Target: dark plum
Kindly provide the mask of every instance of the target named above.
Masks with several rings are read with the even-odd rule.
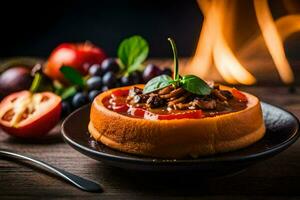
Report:
[[[90,77],[88,80],[87,78],[86,84],[89,91],[94,90],[100,90],[102,86],[102,78],[99,76],[94,76]]]
[[[162,72],[162,74],[163,74],[167,75],[172,76],[173,73],[171,69],[169,68],[164,68]]]
[[[94,64],[89,68],[89,72],[88,70],[90,76],[102,76],[103,73],[100,65],[98,64]]]
[[[101,91],[99,90],[93,90],[89,92],[88,95],[89,101],[92,102],[97,95],[101,93]]]
[[[88,103],[88,98],[86,94],[82,92],[77,92],[79,93],[76,93],[72,99],[72,105],[74,108],[78,108]]]
[[[102,68],[103,73],[109,72],[113,72],[115,73],[119,71],[120,69],[119,64],[118,64],[116,59],[114,58],[108,58],[104,60],[101,65],[101,70]]]
[[[0,74],[0,98],[5,96],[11,93],[23,90],[27,90],[29,89],[32,82],[33,78],[31,75],[31,70],[27,67],[19,66],[17,67],[13,67],[6,70]]]
[[[72,107],[68,101],[62,101],[62,108],[61,117],[63,118],[67,116],[71,113],[72,109]]]
[[[117,80],[117,79],[114,73],[110,71],[108,72],[106,72],[102,78],[102,83],[103,85],[109,87],[107,88],[112,88],[116,86]]]
[[[151,79],[157,76],[162,74],[162,71],[156,66],[152,64],[148,64],[145,69],[143,73],[143,78],[144,82],[147,82]]]

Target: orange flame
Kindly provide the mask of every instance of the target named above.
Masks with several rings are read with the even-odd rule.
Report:
[[[196,50],[195,54],[188,64],[187,70],[190,72],[192,71],[205,78],[210,77],[211,67],[213,64],[225,81],[231,84],[241,84],[250,85],[256,83],[256,78],[248,71],[244,68],[232,49],[230,41],[226,34],[232,34],[230,28],[234,26],[230,14],[234,12],[236,1],[216,0],[197,0],[204,17],[202,28]],[[287,84],[294,82],[294,76],[285,54],[283,45],[283,41],[289,36],[295,32],[300,31],[300,15],[292,15],[284,16],[274,21],[267,0],[254,0],[254,8],[258,24],[262,34],[257,37],[248,44],[243,46],[239,51],[235,52],[239,55],[243,55],[258,46],[258,45],[265,44],[283,82]]]

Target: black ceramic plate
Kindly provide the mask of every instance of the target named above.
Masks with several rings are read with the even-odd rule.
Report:
[[[247,148],[227,153],[219,154],[214,156],[202,157],[195,159],[190,158],[184,159],[160,159],[138,156],[120,152],[112,149],[96,142],[90,138],[87,129],[89,118],[89,114],[90,106],[85,106],[72,113],[69,117],[66,118],[62,126],[62,133],[65,141],[75,149],[84,154],[92,158],[117,167],[129,169],[159,171],[165,170],[169,171],[178,170],[197,170],[202,172],[205,174],[213,174],[215,175],[234,172],[245,168],[260,161],[275,155],[284,150],[297,140],[299,133],[299,121],[294,115],[282,109],[266,103],[262,103],[263,114],[267,130],[265,135],[261,140]]]

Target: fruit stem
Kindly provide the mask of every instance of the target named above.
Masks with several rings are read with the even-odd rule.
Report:
[[[178,69],[179,68],[178,63],[178,58],[176,45],[173,39],[172,38],[168,38],[168,40],[170,43],[172,48],[174,61],[173,60],[174,64],[174,69],[173,78],[175,81],[179,80],[179,76]]]
[[[40,73],[36,73],[34,76],[34,79],[31,85],[30,90],[32,93],[38,92],[36,91],[38,90],[41,83],[42,75]]]

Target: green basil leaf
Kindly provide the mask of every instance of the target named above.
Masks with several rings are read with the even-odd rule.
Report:
[[[76,86],[71,86],[63,89],[60,89],[62,90],[58,92],[60,92],[60,97],[61,95],[62,100],[65,100],[72,96],[74,96],[77,91],[77,90]]]
[[[60,71],[69,82],[73,84],[78,85],[82,87],[84,87],[85,83],[83,76],[80,73],[80,72],[75,69],[71,67],[66,66],[62,66],[60,69]]]
[[[187,76],[183,76],[180,82],[183,88],[188,91],[194,94],[201,95],[208,95],[211,93],[212,89],[213,88],[209,87],[207,83],[198,77],[194,75],[185,75]]]
[[[148,81],[144,88],[143,93],[145,94],[156,91],[157,90],[162,89],[172,84],[173,82],[172,78],[170,76],[166,75],[160,75]]]
[[[149,51],[149,46],[146,40],[140,36],[133,36],[131,37],[126,39],[122,41],[118,48],[118,57],[121,63],[122,70],[124,70],[128,73],[130,73],[138,69],[143,62],[144,62],[148,55]]]

